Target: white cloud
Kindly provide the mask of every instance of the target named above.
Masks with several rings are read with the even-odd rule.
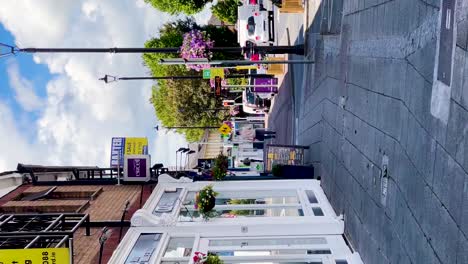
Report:
[[[15,93],[15,98],[17,102],[21,105],[23,109],[29,112],[40,109],[43,105],[42,100],[35,94],[34,88],[32,84],[28,79],[22,78],[19,72],[18,65],[15,61],[9,61],[7,71],[8,74],[10,87],[14,89]]]
[[[148,71],[142,64],[140,54],[35,54],[34,61],[46,64],[51,72],[57,74],[47,83],[47,96],[38,120],[32,129],[37,129],[32,144],[28,143],[28,137],[22,134],[12,120],[11,113],[4,114],[4,118],[9,120],[8,126],[0,126],[0,149],[6,149],[12,141],[20,146],[13,155],[4,152],[0,156],[0,171],[14,168],[18,162],[42,163],[56,165],[92,165],[107,166],[109,162],[111,138],[117,136],[141,136],[149,138],[153,162],[175,163],[175,151],[182,145],[187,145],[181,136],[172,134],[156,136],[153,126],[157,123],[152,106],[149,102],[152,83],[148,81],[136,82],[124,81],[107,85],[97,79],[105,74],[124,76],[145,75]],[[171,17],[156,10],[141,1],[125,0],[47,1],[6,1],[0,5],[0,20],[22,46],[43,47],[142,47],[145,40],[156,34],[158,28]],[[10,132],[14,131],[14,141],[3,140]],[[8,108],[3,104],[0,111],[9,112]]]
[[[0,157],[0,171],[7,170],[12,170],[16,168],[16,164],[20,161],[24,163],[40,163],[46,160],[45,155],[46,157],[48,151],[46,146],[40,146],[39,142],[32,143],[27,140],[26,141],[27,135],[17,127],[17,120],[15,120],[11,111],[4,103],[0,102],[0,122],[1,126],[0,131],[0,149],[2,149],[2,154]],[[37,150],[41,149],[43,150],[40,154]]]

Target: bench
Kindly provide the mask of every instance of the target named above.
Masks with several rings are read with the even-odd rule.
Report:
[[[302,0],[282,0],[282,4],[280,9],[280,13],[302,13],[304,12],[304,8],[302,4]]]

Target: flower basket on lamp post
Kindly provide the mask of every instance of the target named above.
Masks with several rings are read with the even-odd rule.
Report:
[[[189,32],[184,34],[183,39],[183,43],[180,49],[180,57],[187,60],[199,58],[204,58],[211,59],[213,55],[210,49],[212,49],[214,45],[214,41],[210,40],[209,35],[197,29],[194,29]],[[188,65],[187,66],[188,69],[192,69],[198,71],[210,67],[210,65],[196,64]]]

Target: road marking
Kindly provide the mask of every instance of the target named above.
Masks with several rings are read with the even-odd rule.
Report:
[[[431,106],[430,111],[433,116],[447,125],[450,112],[451,81],[454,64],[455,44],[455,35],[454,14],[455,0],[443,0],[441,6],[441,10],[439,14],[439,34],[436,53],[436,63],[434,69],[434,75],[431,98]]]
[[[451,26],[450,23],[451,25],[450,21],[451,23],[451,9],[447,9],[446,14],[446,22],[445,20],[446,24],[445,22],[446,29],[450,30]]]

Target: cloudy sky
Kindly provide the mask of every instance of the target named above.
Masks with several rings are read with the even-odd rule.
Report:
[[[182,137],[173,134],[155,133],[153,126],[158,123],[149,101],[152,81],[121,82],[107,85],[97,79],[106,74],[121,76],[144,76],[149,72],[142,64],[140,54],[56,54],[22,54],[0,59],[0,171],[15,169],[17,163],[60,165],[90,165],[109,166],[111,137],[119,136],[149,137],[152,162],[174,163],[175,149],[187,144]],[[160,25],[175,18],[154,9],[140,0],[40,0],[2,1],[0,8],[0,42],[26,47],[141,47],[148,38],[157,35]],[[195,18],[200,22],[208,21],[209,13],[207,9]]]

